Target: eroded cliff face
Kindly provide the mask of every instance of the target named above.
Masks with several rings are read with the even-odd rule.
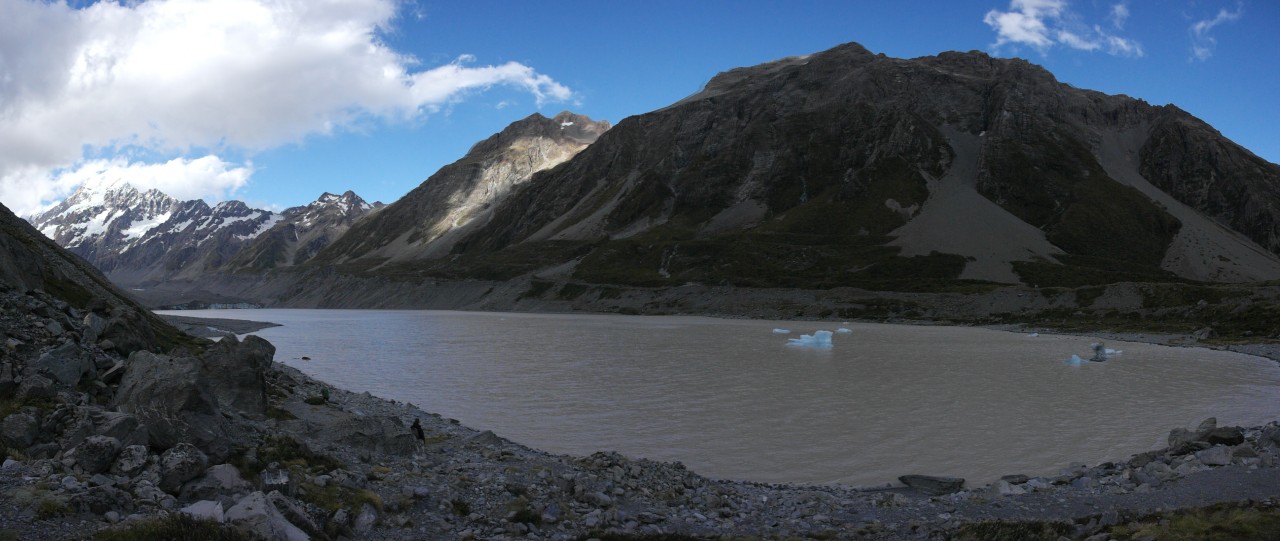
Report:
[[[409,261],[446,255],[459,236],[487,221],[495,205],[537,173],[554,167],[570,159],[609,129],[609,123],[564,111],[550,119],[536,113],[512,124],[499,133],[477,144],[461,159],[443,168],[405,196],[370,218],[352,227],[351,231],[315,256],[316,264],[335,264],[356,261],[376,263]]]

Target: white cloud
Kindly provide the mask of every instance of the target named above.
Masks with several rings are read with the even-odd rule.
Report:
[[[1123,30],[1129,16],[1130,12],[1127,4],[1119,3],[1112,6],[1109,20],[1116,29]]]
[[[1071,11],[1066,0],[1011,0],[1008,11],[991,10],[984,17],[984,22],[996,31],[997,39],[993,46],[997,50],[1007,46],[1029,46],[1044,54],[1056,44],[1083,51],[1104,51],[1115,56],[1143,57],[1144,53],[1140,43],[1130,39],[1114,35],[1099,25],[1088,26],[1079,22],[1079,17]],[[1127,4],[1114,4],[1108,16],[1116,30],[1122,29],[1129,16]]]
[[[194,159],[177,158],[161,163],[131,162],[123,157],[87,160],[69,168],[51,170],[32,167],[25,167],[0,177],[0,192],[12,196],[3,202],[19,215],[27,216],[49,208],[54,201],[64,198],[82,184],[103,187],[127,183],[143,191],[154,188],[180,200],[199,199],[220,200],[229,198],[236,191],[246,185],[253,172],[252,164],[239,165],[227,162],[213,154]]]
[[[231,148],[254,152],[301,140],[309,135],[333,133],[368,119],[402,120],[430,113],[471,93],[502,84],[531,93],[538,103],[570,100],[571,90],[524,64],[475,65],[475,58],[465,55],[448,64],[424,69],[417,59],[389,48],[379,36],[392,28],[400,2],[396,0],[199,0],[103,1],[81,9],[43,0],[0,0],[0,175],[0,200],[16,207],[19,200],[32,201],[22,186],[12,186],[12,178],[53,177],[43,173],[84,161],[84,148],[113,151],[135,146],[152,154],[185,155],[195,148]]]
[[[1197,21],[1189,27],[1192,41],[1191,46],[1192,60],[1204,61],[1211,57],[1216,47],[1216,40],[1210,33],[1217,26],[1224,23],[1236,21],[1243,16],[1243,5],[1238,3],[1235,11],[1229,11],[1224,8],[1220,10],[1214,17]]]

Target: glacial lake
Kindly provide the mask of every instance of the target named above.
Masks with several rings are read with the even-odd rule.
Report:
[[[1105,363],[1066,364],[1073,353],[1088,359],[1093,337],[1026,334],[962,327],[760,321],[689,317],[459,312],[265,309],[169,312],[190,316],[270,321],[284,325],[255,332],[278,347],[275,359],[340,388],[406,402],[515,441],[551,452],[584,455],[603,449],[664,461],[680,461],[698,473],[719,478],[765,482],[881,485],[909,473],[962,476],[975,486],[1008,474],[1049,475],[1075,461],[1093,465],[1163,446],[1169,430],[1216,416],[1220,424],[1259,425],[1280,418],[1280,366],[1269,360],[1230,352],[1110,341],[1105,346],[1122,352]],[[853,332],[835,334],[830,350],[788,346],[788,338],[843,326]]]

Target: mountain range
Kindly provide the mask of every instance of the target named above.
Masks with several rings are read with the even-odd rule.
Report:
[[[326,193],[309,205],[290,208],[280,212],[251,208],[239,201],[226,201],[211,207],[202,200],[179,201],[157,190],[140,191],[120,178],[108,183],[82,185],[71,196],[45,212],[27,219],[46,236],[92,264],[117,283],[128,288],[174,280],[196,280],[213,272],[243,268],[264,269],[290,266],[304,262],[362,217],[383,207],[381,203],[369,204],[349,190],[341,196]]]
[[[610,310],[626,305],[643,312],[706,310],[686,301],[711,289],[768,297],[772,306],[791,302],[764,292],[846,290],[908,294],[990,293],[1005,288],[1082,288],[1121,283],[1244,284],[1280,279],[1280,166],[1264,161],[1178,107],[1075,88],[1032,63],[969,52],[896,60],[849,43],[827,51],[720,73],[699,92],[667,107],[610,125],[568,112],[549,118],[534,113],[483,142],[381,211],[344,196],[346,211],[308,218],[312,205],[275,214],[231,202],[199,211],[201,202],[174,202],[161,194],[117,189],[112,196],[74,196],[33,222],[45,233],[104,270],[112,279],[177,296],[221,295],[280,306],[514,307],[546,304]],[[1047,297],[1047,306],[1080,305]]]

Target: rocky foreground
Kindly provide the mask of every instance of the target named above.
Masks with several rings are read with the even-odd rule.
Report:
[[[1136,523],[1152,512],[1240,501],[1273,508],[1280,493],[1280,426],[1220,427],[1208,419],[1194,430],[1174,429],[1167,448],[1136,455],[1126,462],[1073,466],[1049,477],[1008,476],[986,487],[964,487],[962,480],[904,476],[904,486],[873,490],[826,486],[768,485],[707,479],[677,464],[630,459],[612,452],[576,457],[546,454],[400,403],[334,389],[271,360],[275,348],[257,337],[198,343],[163,354],[137,350],[123,359],[102,332],[112,324],[109,316],[78,309],[37,290],[23,293],[1,291],[0,438],[5,458],[0,469],[0,539],[129,538],[186,515],[224,525],[228,533],[272,539],[716,539],[947,538],[989,522],[1048,522],[1053,535],[1082,540]],[[427,442],[417,442],[408,427],[414,419],[422,420]],[[207,539],[217,529],[204,522]]]

